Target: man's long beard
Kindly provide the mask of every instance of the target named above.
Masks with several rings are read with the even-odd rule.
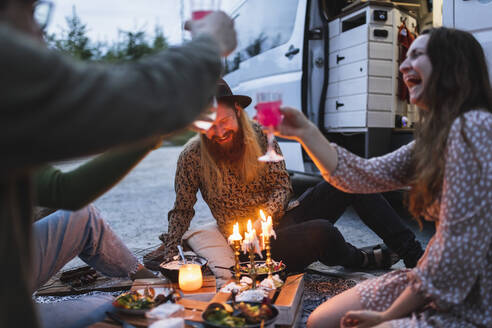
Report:
[[[211,140],[205,137],[204,139],[205,145],[208,151],[217,164],[227,162],[232,164],[239,162],[242,158],[244,154],[245,147],[244,142],[244,134],[241,127],[235,135],[231,130],[229,133],[233,133],[232,139],[232,143],[227,147],[222,146],[213,139]]]

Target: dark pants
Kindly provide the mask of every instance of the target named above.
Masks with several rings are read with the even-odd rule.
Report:
[[[298,198],[300,204],[285,214],[276,230],[277,240],[272,239],[272,257],[277,260],[283,260],[286,264],[290,271],[301,271],[312,262],[319,261],[329,266],[340,265],[348,267],[359,267],[362,263],[364,257],[358,249],[346,241],[340,232],[334,225],[350,204],[354,208],[361,220],[382,239],[387,246],[401,257],[412,256],[413,252],[417,252],[415,262],[420,257],[422,250],[413,233],[402,221],[399,216],[381,194],[351,194],[343,192],[323,181],[308,190]]]

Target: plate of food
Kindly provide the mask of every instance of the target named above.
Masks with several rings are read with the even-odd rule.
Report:
[[[268,275],[268,268],[265,261],[255,261],[257,276],[257,280],[261,280],[265,279]],[[286,269],[286,265],[281,261],[279,262],[273,261],[273,270],[272,274],[278,274],[280,279],[285,280],[287,273]],[[240,269],[241,275],[249,276],[250,268],[250,262],[240,262]],[[234,266],[232,266],[228,269],[234,274]]]
[[[176,282],[178,281],[179,269],[185,263],[178,257],[180,256],[175,256],[171,261],[165,261],[160,264],[160,270],[162,274],[170,279],[171,281]],[[187,264],[200,264],[203,274],[203,271],[208,262],[205,258],[197,255],[190,255],[186,254],[185,256]]]
[[[126,292],[118,296],[112,303],[117,310],[119,312],[132,315],[144,315],[146,311],[150,310],[161,304],[173,299],[175,292],[172,288],[159,288],[147,287],[142,289]]]
[[[209,327],[220,328],[237,327],[258,328],[262,326],[266,327],[274,323],[279,313],[277,309],[272,305],[253,302],[230,302],[226,303],[211,303],[202,314],[202,317],[206,326]]]

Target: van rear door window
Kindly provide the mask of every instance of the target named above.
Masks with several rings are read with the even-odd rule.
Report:
[[[238,39],[238,45],[235,51],[226,60],[226,73],[231,72],[238,69],[241,62],[285,43],[290,39],[295,24],[296,14],[299,0],[247,0],[232,15],[235,19],[235,27],[237,31]]]

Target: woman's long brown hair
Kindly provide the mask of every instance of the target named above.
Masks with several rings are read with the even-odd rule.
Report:
[[[428,105],[428,110],[419,109],[419,120],[415,135],[415,141],[413,162],[410,180],[411,189],[408,200],[409,209],[413,216],[418,218],[426,214],[425,210],[438,199],[442,188],[445,166],[446,145],[451,126],[456,119],[471,110],[480,109],[492,112],[492,94],[486,62],[482,47],[470,33],[458,30],[446,28],[439,28],[426,31],[422,34],[429,34],[427,53],[432,66],[432,71],[423,95],[425,101]],[[464,123],[462,120],[461,133],[466,143],[468,139],[463,129]]]

